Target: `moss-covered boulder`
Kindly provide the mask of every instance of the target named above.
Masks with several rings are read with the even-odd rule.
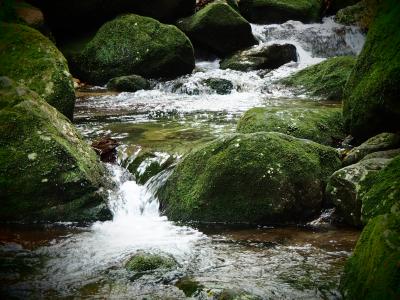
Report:
[[[75,102],[75,96],[72,78],[69,72],[66,60],[50,40],[34,29],[24,25],[1,23],[0,28],[0,75],[9,77],[39,94],[43,99],[53,106],[70,119],[72,119]]]
[[[163,254],[158,254],[143,252],[139,252],[134,255],[126,262],[125,267],[129,271],[144,274],[147,272],[150,272],[158,270],[169,270],[178,265],[177,264],[176,260],[171,256]]]
[[[208,222],[225,222],[240,223],[244,222],[256,224],[293,223],[307,219],[319,211],[322,201],[322,193],[325,181],[341,165],[337,152],[332,148],[320,145],[310,141],[302,140],[279,133],[255,133],[253,134],[236,134],[215,140],[189,153],[177,166],[159,193],[162,212],[173,220]]]
[[[15,84],[9,79],[1,76],[0,81],[0,200],[1,204],[0,221],[91,221],[110,218],[111,214],[106,205],[105,198],[101,190],[104,185],[104,178],[105,170],[88,144],[83,141],[73,125],[59,112],[40,98],[36,93]]]
[[[251,133],[263,131],[268,132],[272,131],[284,133],[295,137],[309,139],[320,144],[335,146],[337,143],[345,138],[343,127],[342,117],[340,108],[329,107],[307,108],[298,108],[294,107],[288,108],[259,107],[248,110],[240,119],[237,126],[237,131],[241,133]]]
[[[359,161],[367,155],[376,152],[393,149],[400,147],[400,135],[393,133],[381,133],[369,139],[357,147],[353,148],[352,150],[347,153],[343,160],[343,165],[348,165],[353,164]]]
[[[391,159],[379,158],[371,158],[373,159],[363,160],[355,164],[348,166],[337,171],[329,178],[326,191],[326,197],[328,201],[336,207],[336,213],[338,222],[353,226],[361,227],[363,224],[361,220],[361,211],[363,205],[360,192],[363,182],[368,175],[379,172],[382,169],[388,165]]]
[[[192,16],[178,21],[177,26],[188,35],[191,40],[196,44],[215,52],[220,55],[225,55],[241,49],[246,48],[257,43],[252,33],[250,24],[237,12],[233,8],[223,1],[217,1],[209,4]]]
[[[296,94],[307,94],[308,96],[322,98],[329,100],[342,100],[344,87],[356,63],[356,58],[349,56],[338,57],[330,58],[318,64],[306,68],[288,77],[279,81],[284,85],[293,88]]]
[[[400,129],[400,103],[399,99],[400,89],[400,51],[398,51],[400,44],[400,32],[398,29],[400,26],[400,2],[393,0],[382,1],[381,7],[369,30],[366,43],[358,59],[355,67],[350,76],[345,88],[343,113],[346,128],[353,136],[362,141],[375,134],[385,131],[396,131]]]
[[[347,25],[355,25],[360,27],[364,30],[367,31],[372,22],[376,14],[378,3],[382,1],[378,0],[362,0],[352,5],[347,6],[338,10],[335,16],[335,21],[342,24]]]
[[[320,20],[321,7],[321,0],[240,0],[239,7],[241,14],[249,21],[253,23],[269,24],[278,23],[283,23],[289,20],[296,20],[304,22],[314,22]]]
[[[114,78],[110,80],[107,84],[107,88],[110,90],[121,92],[135,92],[139,90],[147,90],[151,87],[149,81],[142,77],[137,75],[130,75],[128,76],[123,76]]]
[[[344,274],[341,280],[341,289],[345,299],[399,299],[400,295],[400,269],[399,265],[400,259],[400,215],[398,210],[395,212],[377,216],[368,222],[359,239],[353,254],[347,262],[345,268]]]
[[[256,47],[240,51],[224,59],[220,63],[220,69],[229,69],[247,72],[248,71],[264,69],[275,69],[291,61],[297,61],[297,51],[295,46],[291,44],[272,44],[274,45]]]
[[[221,95],[230,94],[232,91],[234,87],[232,82],[226,79],[220,78],[210,78],[203,80],[201,83],[208,87],[212,90]]]
[[[112,21],[105,23],[98,31],[95,36],[86,46],[76,61],[77,74],[79,78],[95,84],[106,84],[111,78],[135,74],[147,77],[173,77],[192,72],[194,68],[194,53],[192,45],[190,41],[179,29],[172,25],[166,25],[150,18],[132,14],[119,17]]]

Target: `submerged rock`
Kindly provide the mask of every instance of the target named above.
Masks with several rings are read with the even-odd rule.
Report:
[[[208,5],[192,16],[178,21],[177,26],[184,32],[185,32],[194,43],[214,51],[218,54],[223,55],[229,54],[240,49],[246,48],[257,43],[257,42],[252,33],[250,24],[238,13],[233,8],[223,1],[216,1]]]
[[[320,63],[304,69],[286,78],[279,81],[286,86],[294,87],[297,94],[306,94],[315,97],[322,97],[328,100],[342,100],[344,87],[356,63],[356,58],[349,56],[338,57],[330,58]]]
[[[292,223],[307,219],[320,210],[325,180],[341,165],[337,152],[332,148],[320,145],[310,141],[302,140],[279,133],[256,133],[254,134],[237,134],[215,140],[198,149],[191,152],[179,163],[159,193],[162,212],[173,220],[208,222],[227,222],[238,223],[243,222],[261,224]]]
[[[150,87],[150,83],[144,78],[140,76],[136,75],[131,75],[127,76],[123,76],[114,78],[110,80],[107,84],[107,88],[110,90],[121,92],[135,92],[139,90],[148,90]]]
[[[240,51],[225,59],[221,61],[220,65],[221,69],[229,69],[241,71],[249,71],[263,69],[275,69],[289,62],[293,61],[297,62],[297,54],[296,47],[291,44],[273,44],[273,45],[257,47],[244,50]]]
[[[345,93],[343,111],[346,129],[356,138],[360,141],[362,141],[375,134],[386,131],[398,131],[400,128],[400,103],[399,99],[400,91],[400,52],[398,51],[400,42],[400,36],[398,28],[400,27],[400,2],[393,0],[382,1],[381,7],[369,30],[366,42],[354,68],[345,87]]]
[[[134,74],[140,75],[146,77],[172,77],[177,76],[191,72],[194,68],[194,53],[192,45],[188,38],[175,26],[162,24],[154,19],[137,15],[130,14],[119,17],[112,21],[105,23],[98,31],[95,36],[86,46],[76,60],[78,67],[78,77],[91,83],[98,84],[104,84],[112,78]]]
[[[314,22],[320,20],[321,5],[321,1],[317,0],[284,0],[286,1],[278,0],[239,0],[239,8],[241,13],[249,22],[256,23],[266,24],[283,23],[289,20],[296,20],[304,22]]]
[[[228,80],[220,78],[209,78],[204,80],[201,82],[210,88],[218,94],[222,95],[229,94],[231,93],[234,87],[233,86],[232,82]]]
[[[342,141],[345,137],[341,112],[341,109],[328,107],[310,108],[283,108],[259,107],[248,110],[240,119],[237,126],[237,131],[241,133],[251,133],[263,131],[268,132],[274,131],[283,133],[300,138],[308,139],[321,144],[335,146],[341,139]]]
[[[394,149],[400,147],[400,135],[393,133],[381,133],[369,139],[363,143],[359,146],[354,148],[350,151],[347,154],[343,160],[343,165],[348,165],[353,164],[359,161],[369,154],[380,151]]]
[[[111,218],[111,214],[105,203],[106,196],[101,190],[104,185],[105,170],[88,144],[82,140],[75,128],[65,117],[43,100],[35,93],[21,86],[16,85],[9,79],[1,76],[0,81],[0,175],[0,196],[2,207],[0,211],[0,220],[5,221],[88,221],[103,220]]]
[[[66,60],[50,40],[34,29],[24,25],[1,23],[0,28],[0,75],[9,77],[39,94],[43,99],[53,106],[70,119],[72,119],[75,102],[75,96],[72,78],[69,72]]]

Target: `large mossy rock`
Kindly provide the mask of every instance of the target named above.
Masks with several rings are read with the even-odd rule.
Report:
[[[274,44],[272,45],[264,46],[252,48],[240,51],[222,60],[220,64],[220,69],[229,69],[247,72],[248,71],[264,69],[275,69],[291,61],[297,61],[297,51],[295,46],[291,44]]]
[[[63,38],[64,36],[79,33],[97,28],[105,22],[125,13],[133,13],[154,18],[164,22],[173,22],[180,18],[193,14],[195,7],[195,0],[153,0],[149,1],[137,0],[116,0],[112,1],[98,0],[56,0],[32,0],[30,1],[43,10],[47,21],[57,37]]]
[[[306,94],[313,97],[323,98],[329,100],[342,100],[344,87],[356,63],[356,58],[349,56],[338,57],[330,58],[318,64],[306,68],[288,77],[281,80],[280,83],[293,88],[297,94]]]
[[[9,79],[1,76],[0,81],[0,200],[1,204],[0,221],[91,221],[111,218],[110,212],[106,205],[104,196],[100,191],[103,185],[105,170],[88,144],[83,141],[73,125],[59,112],[40,98],[36,93],[15,84]]]
[[[345,138],[341,113],[341,109],[329,107],[307,108],[285,108],[263,107],[249,109],[240,119],[237,126],[237,131],[241,133],[253,133],[262,131],[267,132],[278,132],[301,138],[308,139],[321,144],[333,146],[339,141]]]
[[[396,131],[400,129],[400,103],[399,99],[400,91],[400,32],[398,29],[400,26],[400,2],[393,0],[387,0],[382,2],[381,8],[371,26],[367,38],[366,43],[358,59],[355,67],[345,87],[345,92],[343,113],[346,127],[351,134],[359,140],[364,140],[373,135],[385,131]]]
[[[283,23],[289,20],[296,20],[304,22],[314,22],[320,20],[321,6],[321,0],[241,0],[239,3],[239,8],[242,15],[249,21],[255,23],[268,24],[279,23]]]
[[[75,102],[75,96],[72,78],[69,72],[67,62],[61,53],[50,40],[34,29],[24,25],[0,23],[0,75],[9,77],[39,94],[43,99],[53,106],[70,119],[72,119]]]
[[[390,133],[381,133],[369,139],[360,145],[354,148],[346,154],[343,160],[343,165],[350,165],[355,163],[359,161],[369,154],[376,152],[400,148],[400,134]]]
[[[209,4],[192,16],[178,21],[177,25],[181,30],[187,34],[192,41],[200,46],[215,52],[220,55],[225,55],[241,49],[246,48],[257,43],[252,33],[250,24],[237,12],[233,8],[223,1],[217,1]]]
[[[362,185],[362,200],[363,204],[362,215],[364,222],[368,222],[361,235],[356,246],[354,253],[345,266],[345,271],[341,281],[341,290],[345,299],[398,299],[400,296],[400,243],[400,156],[398,156],[385,168],[379,172],[367,176]]]
[[[191,42],[179,29],[172,25],[165,25],[151,18],[139,16],[139,15],[130,14],[119,17],[112,21],[105,23],[98,31],[95,36],[86,46],[76,61],[78,74],[80,78],[94,84],[106,84],[111,78],[130,75],[134,74],[152,78],[165,77],[173,77],[189,73],[194,69],[194,51]]]
[[[310,141],[302,140],[279,133],[256,133],[254,134],[236,134],[215,140],[189,153],[177,166],[159,193],[162,211],[173,220],[208,222],[222,222],[263,224],[288,223],[293,223],[304,220],[314,215],[321,207],[324,184],[328,177],[341,166],[337,152],[332,148],[320,145]]]

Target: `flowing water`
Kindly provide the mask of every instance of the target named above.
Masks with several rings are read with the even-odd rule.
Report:
[[[338,284],[344,263],[354,246],[359,233],[355,230],[328,228],[320,230],[303,227],[273,228],[235,228],[213,224],[197,228],[173,223],[159,213],[156,192],[171,172],[167,169],[153,177],[144,185],[140,185],[125,168],[140,151],[151,151],[160,161],[171,155],[177,159],[194,147],[227,133],[234,132],[237,120],[244,111],[255,106],[302,107],[321,105],[338,105],[299,95],[277,83],[278,79],[332,56],[358,54],[364,42],[364,35],[355,27],[338,25],[329,17],[321,24],[304,24],[293,21],[280,25],[252,25],[253,32],[262,45],[274,43],[291,43],[296,46],[299,58],[297,63],[291,62],[273,71],[259,71],[243,72],[219,69],[219,59],[197,60],[195,73],[169,81],[152,81],[152,90],[133,93],[107,93],[101,86],[82,93],[76,105],[75,123],[87,140],[108,135],[120,140],[119,162],[121,166],[107,164],[110,180],[115,183],[115,188],[109,191],[109,204],[114,216],[112,221],[95,223],[89,227],[80,227],[74,224],[58,224],[32,226],[14,225],[0,228],[2,263],[0,267],[1,292],[19,298],[49,298],[186,299],[181,283],[187,281],[195,286],[191,297],[197,299],[214,299],[223,291],[230,293],[248,293],[264,299],[339,299]],[[149,273],[136,277],[124,269],[125,261],[138,251],[144,251],[173,256],[177,263],[177,267],[169,271]],[[232,81],[233,93],[220,96],[203,83],[207,78],[222,78]],[[146,164],[138,167],[145,170]]]

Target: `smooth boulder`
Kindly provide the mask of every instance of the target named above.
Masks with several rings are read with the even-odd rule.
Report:
[[[260,46],[240,51],[222,60],[220,64],[221,69],[231,69],[246,72],[254,70],[267,69],[275,69],[287,63],[292,61],[296,62],[298,60],[296,47],[291,44],[274,44],[267,46]]]
[[[250,24],[237,12],[229,5],[222,1],[217,1],[209,4],[192,16],[178,21],[177,25],[183,32],[187,34],[194,44],[210,50],[220,55],[226,55],[238,50],[248,47],[257,43],[252,33]]]
[[[172,220],[207,222],[219,222],[265,224],[275,224],[294,223],[308,219],[318,212],[321,207],[324,184],[327,179],[341,164],[335,149],[309,141],[299,139],[279,133],[255,133],[253,134],[236,134],[215,140],[189,153],[176,167],[166,183],[159,192],[161,211]]]
[[[107,88],[110,90],[120,92],[135,92],[139,90],[147,90],[151,87],[149,81],[142,77],[137,75],[130,75],[128,76],[123,76],[114,78],[110,80],[107,84]]]
[[[239,8],[242,15],[250,22],[255,23],[266,24],[283,23],[289,20],[294,20],[301,21],[306,23],[319,21],[322,6],[321,8],[321,0],[239,0]]]
[[[110,219],[111,214],[105,202],[106,196],[103,190],[105,186],[105,170],[92,149],[81,137],[71,122],[65,117],[41,98],[38,94],[19,85],[5,77],[0,77],[0,198],[2,208],[0,214],[0,221],[90,221]]]
[[[50,40],[34,29],[24,25],[1,23],[0,28],[0,75],[9,77],[39,94],[42,98],[70,119],[72,120],[75,103],[75,95],[72,78],[69,72],[68,66],[64,57],[61,53]]]
[[[312,97],[322,98],[328,100],[342,100],[344,87],[356,63],[356,58],[349,56],[338,57],[330,58],[318,64],[306,68],[290,76],[279,81],[282,84],[293,89],[296,94],[305,94]]]
[[[345,135],[343,129],[343,125],[341,109],[328,107],[309,107],[311,108],[293,107],[289,108],[283,107],[273,108],[275,107],[258,107],[248,110],[240,119],[237,126],[237,132],[244,133],[251,133],[263,131],[268,132],[274,131],[300,138],[308,139],[325,145],[336,146],[338,142],[344,139]]]
[[[163,24],[154,19],[132,14],[121,16],[104,24],[76,59],[75,63],[77,75],[80,79],[96,84],[104,84],[114,77],[125,76],[135,74],[148,78],[173,77],[189,73],[194,69],[194,51],[190,40],[176,26]]]
[[[398,51],[400,43],[400,33],[398,29],[400,26],[400,2],[393,0],[382,1],[379,11],[370,28],[368,33],[366,42],[354,68],[345,87],[345,93],[343,105],[343,114],[346,128],[357,140],[362,141],[380,132],[389,131],[397,132],[400,128],[400,103],[399,99],[400,91],[400,51]]]

